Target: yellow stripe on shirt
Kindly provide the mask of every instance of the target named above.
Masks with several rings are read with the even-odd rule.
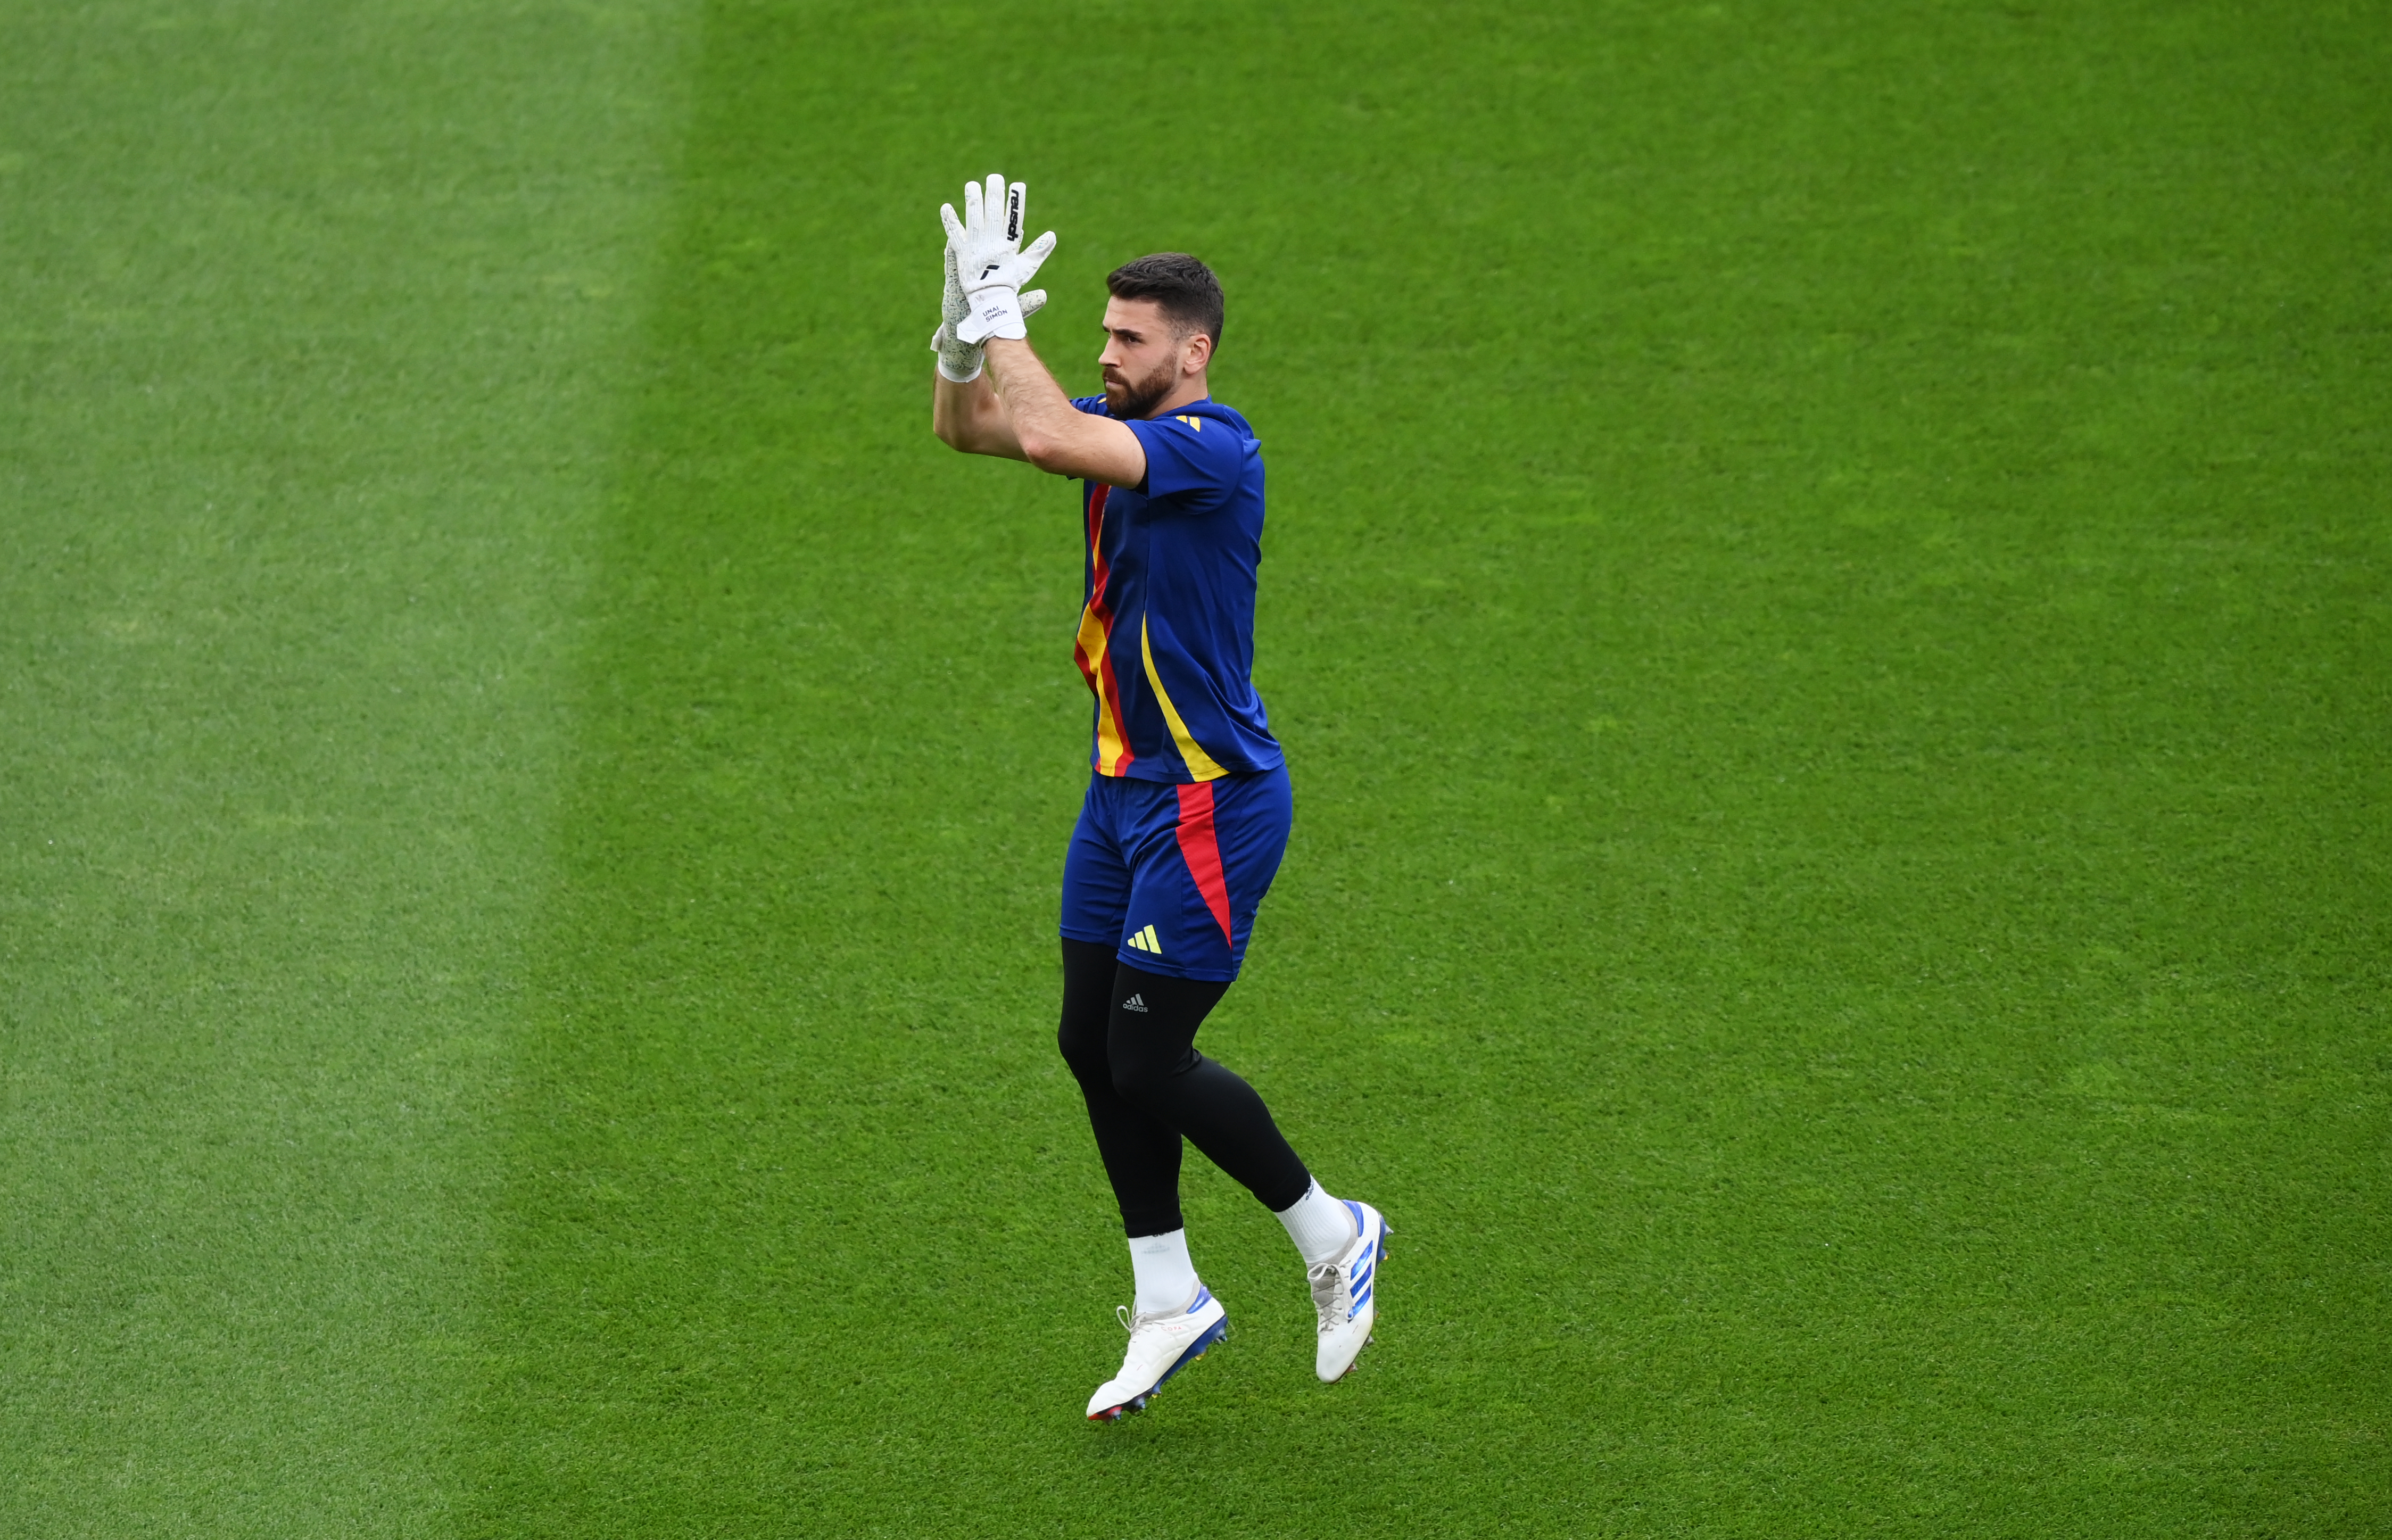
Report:
[[[1146,676],[1153,689],[1181,756],[1197,781],[1203,782],[1224,777],[1228,773],[1210,757],[1194,739],[1162,683],[1153,659],[1146,618],[1141,616],[1141,648]]]

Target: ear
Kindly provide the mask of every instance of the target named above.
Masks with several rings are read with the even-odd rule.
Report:
[[[1186,341],[1181,368],[1183,373],[1193,374],[1202,372],[1208,365],[1214,341],[1209,334],[1200,330],[1191,332]]]

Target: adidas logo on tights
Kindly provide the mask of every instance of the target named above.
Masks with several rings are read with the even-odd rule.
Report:
[[[1122,1003],[1122,1009],[1147,1014],[1149,1008],[1143,1003],[1141,995],[1134,994]]]

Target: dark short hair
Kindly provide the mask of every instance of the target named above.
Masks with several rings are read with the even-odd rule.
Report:
[[[1153,300],[1163,314],[1185,333],[1202,330],[1217,348],[1224,322],[1226,303],[1217,279],[1203,261],[1183,253],[1161,253],[1143,256],[1119,267],[1107,276],[1107,287],[1112,298]]]

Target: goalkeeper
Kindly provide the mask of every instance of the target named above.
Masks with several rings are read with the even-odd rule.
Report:
[[[1253,623],[1265,499],[1260,445],[1243,417],[1209,398],[1207,370],[1221,335],[1225,302],[1214,274],[1192,255],[1160,253],[1124,265],[1108,277],[1102,396],[1069,398],[1029,345],[1025,321],[1046,300],[1043,291],[1021,292],[1055,244],[1052,231],[1023,248],[1024,187],[995,176],[966,187],[963,215],[946,205],[946,308],[937,334],[933,430],[954,450],[1020,461],[1078,481],[1086,581],[1073,653],[1093,698],[1092,776],[1064,863],[1060,925],[1064,984],[1059,1047],[1078,1084],[1129,1239],[1136,1304],[1120,1312],[1130,1336],[1122,1370],[1091,1396],[1086,1415],[1105,1421],[1143,1407],[1156,1387],[1226,1335],[1226,1309],[1202,1285],[1190,1259],[1177,1189],[1184,1137],[1280,1218],[1305,1261],[1318,1319],[1316,1371],[1324,1382],[1341,1377],[1371,1338],[1385,1224],[1371,1205],[1331,1197],[1293,1151],[1253,1087],[1192,1047],[1201,1024],[1239,973],[1252,921],[1284,853],[1293,810],[1288,773],[1251,681]]]

